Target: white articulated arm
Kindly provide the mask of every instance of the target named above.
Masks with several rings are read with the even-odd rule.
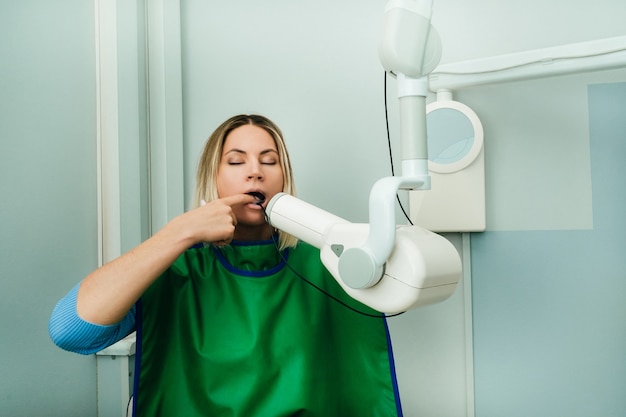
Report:
[[[428,159],[426,121],[426,98],[428,94],[428,79],[426,75],[438,64],[441,49],[438,35],[430,36],[431,30],[432,1],[402,0],[389,0],[385,9],[383,31],[379,48],[380,59],[385,69],[397,77],[403,158],[402,165],[402,176],[383,178],[374,185],[370,193],[369,210],[370,229],[368,237],[363,246],[346,250],[339,262],[339,272],[344,282],[353,288],[367,288],[377,283],[383,275],[383,267],[393,248],[395,241],[395,201],[398,190],[430,189],[430,177],[428,171]]]
[[[271,199],[266,209],[270,224],[320,249],[321,261],[345,291],[353,298],[378,311],[386,313],[397,313],[416,307],[430,304],[444,300],[452,294],[460,277],[461,265],[458,253],[452,244],[446,239],[425,229],[415,226],[397,226],[384,217],[382,223],[377,228],[380,232],[372,231],[370,224],[351,223],[343,219],[285,193],[279,193]],[[368,240],[373,239],[381,232],[385,241],[384,247],[375,246],[374,251],[389,251],[388,243],[391,241],[390,253],[384,257],[381,276],[369,287],[356,287],[352,281],[364,281],[359,275],[362,271],[359,263],[348,266],[348,273],[340,266],[344,257],[353,250],[362,251]],[[305,277],[307,271],[300,271]]]
[[[424,180],[419,177],[385,177],[375,183],[370,192],[369,209],[369,234],[363,246],[346,249],[339,260],[339,273],[344,283],[353,288],[367,288],[376,284],[383,275],[383,268],[394,247],[396,231],[395,204],[397,191],[405,187],[418,188],[424,184]]]
[[[278,194],[271,199],[266,209],[270,224],[319,248],[322,262],[346,292],[355,299],[381,312],[394,313],[443,300],[453,293],[461,274],[461,262],[457,251],[447,239],[417,226],[396,226],[395,203],[398,190],[426,190],[430,188],[426,131],[426,98],[428,94],[428,74],[436,67],[442,54],[438,34],[431,28],[432,0],[389,0],[386,7],[379,53],[384,69],[397,78],[400,113],[400,127],[403,155],[401,176],[381,178],[371,189],[369,203],[369,224],[355,224],[284,193]]]

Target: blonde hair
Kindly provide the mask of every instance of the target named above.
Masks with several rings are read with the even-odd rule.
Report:
[[[196,178],[196,185],[194,202],[195,208],[200,205],[201,200],[210,201],[219,198],[217,190],[217,175],[225,141],[229,133],[242,125],[253,125],[264,129],[274,139],[279,155],[279,161],[283,174],[283,192],[295,196],[295,187],[293,179],[293,174],[289,157],[282,133],[276,124],[264,116],[258,115],[238,115],[230,118],[221,124],[211,135],[208,139],[199,160]],[[295,247],[297,243],[297,238],[279,230],[278,246],[280,250],[290,247]]]

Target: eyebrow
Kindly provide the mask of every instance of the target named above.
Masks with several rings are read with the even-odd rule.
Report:
[[[245,154],[247,154],[247,152],[241,149],[237,148],[233,148],[225,152],[225,156],[226,155],[230,153]],[[278,154],[278,151],[277,150],[272,148],[268,148],[260,152],[260,155],[262,155],[273,152],[277,154]]]

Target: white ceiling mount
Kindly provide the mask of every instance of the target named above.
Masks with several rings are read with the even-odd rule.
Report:
[[[443,89],[457,90],[473,86],[539,78],[551,76],[607,70],[626,67],[626,36],[615,37],[503,55],[440,65],[429,76],[431,91],[437,91]]]

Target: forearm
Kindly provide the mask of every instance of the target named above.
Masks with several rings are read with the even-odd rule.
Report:
[[[232,240],[237,222],[232,210],[232,205],[254,203],[254,197],[246,194],[238,194],[214,201],[176,217],[155,235],[127,253],[97,269],[85,278],[79,288],[77,300],[77,313],[83,319],[94,324],[109,325],[119,322],[148,287],[189,247],[199,242],[228,242]]]
[[[95,270],[83,280],[78,291],[77,300],[77,313],[82,319],[92,323],[106,326],[119,322],[128,312],[142,294],[174,261],[181,253],[194,243],[192,238],[186,235],[176,222],[172,222],[152,237],[127,253]]]

